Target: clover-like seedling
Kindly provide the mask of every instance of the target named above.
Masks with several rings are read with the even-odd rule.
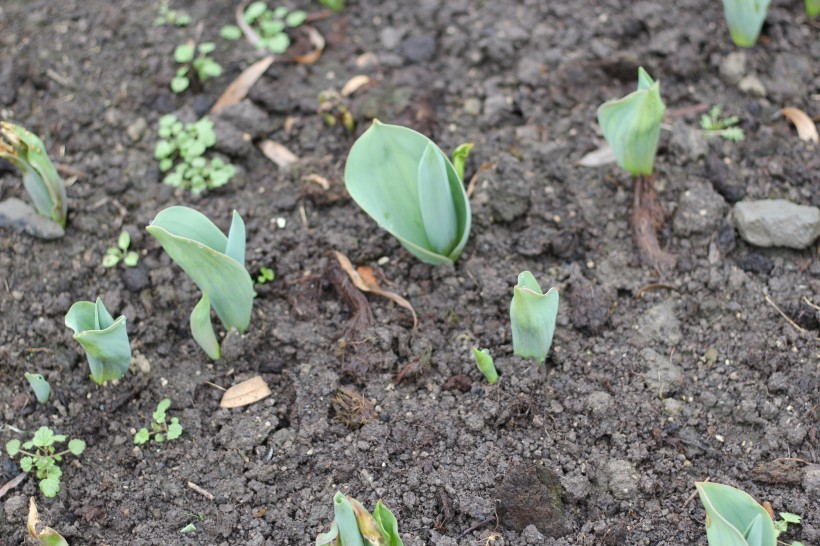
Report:
[[[168,422],[166,413],[171,404],[171,400],[166,398],[159,402],[155,411],[152,415],[151,430],[144,428],[140,429],[134,436],[134,444],[141,445],[147,443],[153,435],[153,441],[159,444],[179,438],[183,431],[183,427],[180,425],[177,417],[171,417]]]
[[[8,122],[0,122],[0,159],[7,159],[22,173],[24,187],[31,198],[37,213],[52,220],[61,226],[65,227],[67,212],[67,201],[65,185],[48,157],[43,142],[34,134],[22,127]]]
[[[215,50],[216,46],[213,42],[203,42],[196,45],[189,43],[178,45],[174,52],[174,60],[181,65],[177,70],[174,77],[169,85],[174,93],[180,93],[186,90],[191,84],[191,71],[193,71],[201,84],[210,79],[218,77],[222,74],[222,67],[209,56]]]
[[[497,382],[498,378],[498,374],[494,365],[494,361],[488,349],[473,348],[472,351],[477,367],[479,370],[490,384]]]
[[[722,109],[721,105],[715,105],[708,112],[701,115],[700,124],[707,137],[718,136],[735,142],[744,140],[744,133],[742,129],[736,126],[739,122],[738,116],[731,116],[721,117]]]
[[[85,351],[91,372],[91,379],[98,384],[102,384],[109,380],[119,379],[128,371],[131,359],[131,350],[126,329],[126,318],[122,315],[115,320],[105,307],[101,299],[97,298],[96,302],[82,301],[73,304],[65,318],[65,324],[75,332],[74,339],[82,346]]]
[[[399,533],[397,520],[390,510],[379,499],[371,515],[360,502],[353,498],[337,492],[334,497],[334,520],[329,531],[318,536],[314,545],[318,546],[334,545],[355,546],[373,545],[386,546],[403,546],[403,542]]]
[[[75,439],[69,441],[66,450],[58,451],[57,444],[65,443],[67,436],[55,434],[50,428],[43,426],[35,432],[32,439],[21,444],[20,440],[14,439],[6,443],[6,450],[9,456],[13,458],[20,454],[24,455],[20,460],[20,467],[25,472],[35,471],[36,477],[40,480],[39,487],[42,493],[47,497],[54,497],[60,491],[60,478],[62,474],[59,464],[65,455],[70,453],[76,456],[81,455],[87,446],[83,440]]]
[[[286,29],[297,27],[304,23],[308,14],[302,10],[290,10],[284,6],[280,6],[270,9],[264,1],[256,1],[249,4],[245,9],[242,15],[244,20],[259,37],[257,44],[258,49],[265,49],[275,54],[282,54],[287,50],[291,43],[290,37],[286,34]],[[220,34],[223,38],[231,40],[239,39],[242,34],[241,30],[233,25],[227,25],[220,30]]]
[[[118,237],[117,246],[108,248],[102,262],[102,266],[106,268],[110,268],[114,267],[121,262],[127,267],[135,267],[139,261],[139,256],[135,251],[129,250],[131,242],[130,234],[124,229]]]
[[[661,124],[665,110],[665,106],[660,97],[660,83],[653,80],[645,70],[639,67],[637,90],[622,98],[606,102],[598,108],[598,121],[605,138],[612,149],[619,166],[634,175],[652,175],[659,137]]]
[[[246,240],[244,222],[238,213],[234,211],[228,237],[204,215],[188,207],[174,206],[161,211],[147,228],[148,232],[157,239],[168,254],[191,278],[202,292],[202,296],[190,315],[190,324],[194,339],[213,360],[220,358],[221,350],[212,325],[210,311],[212,307],[226,329],[235,328],[243,334],[250,322],[254,293],[252,280],[244,265]]]
[[[259,285],[263,285],[273,281],[275,277],[275,272],[270,268],[264,266],[260,268],[260,272],[257,277],[256,284]]]
[[[738,46],[749,48],[755,45],[765,21],[771,0],[723,0],[724,12],[732,41]]]
[[[213,123],[207,116],[193,123],[185,124],[169,113],[159,119],[158,142],[155,147],[154,156],[159,162],[159,168],[163,173],[167,173],[163,179],[163,183],[199,194],[207,189],[215,189],[228,183],[236,173],[236,167],[218,157],[210,159],[205,157],[205,152],[217,142]]]
[[[50,397],[51,389],[50,385],[42,374],[35,374],[26,372],[24,375],[34,392],[39,403],[43,404],[47,403]]]
[[[510,313],[514,354],[526,358],[535,358],[539,364],[543,364],[551,346],[554,333],[559,303],[559,293],[553,286],[547,293],[542,293],[541,289],[534,277],[529,271],[525,271],[518,275],[518,282],[514,289],[510,309]]]
[[[346,187],[354,201],[384,229],[399,240],[406,249],[421,261],[435,265],[453,263],[461,254],[468,240],[471,224],[470,206],[461,178],[450,161],[434,142],[417,132],[404,127],[383,124],[374,119],[373,124],[354,144],[348,156],[344,174]]]
[[[167,0],[162,0],[159,9],[159,14],[154,22],[154,26],[172,25],[180,27],[187,26],[191,21],[191,17],[186,13],[179,10],[171,10]]]

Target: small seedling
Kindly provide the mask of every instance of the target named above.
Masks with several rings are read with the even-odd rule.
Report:
[[[465,143],[460,145],[453,151],[452,160],[453,166],[462,182],[464,179],[464,170],[466,162],[474,145],[473,143]]]
[[[461,254],[468,240],[471,224],[470,206],[462,181],[452,163],[432,140],[409,128],[383,124],[374,119],[373,124],[354,144],[348,156],[344,175],[346,187],[354,201],[384,229],[397,238],[408,251],[423,262],[437,265],[454,262]]]
[[[771,0],[723,0],[725,17],[729,28],[732,41],[738,46],[749,48],[755,45],[765,21]]]
[[[67,201],[65,185],[57,173],[46,152],[44,143],[34,134],[20,126],[7,122],[0,122],[0,159],[5,159],[11,162],[23,175],[23,182],[25,189],[33,201],[37,213],[58,223],[61,227],[65,227],[67,212]]]
[[[257,278],[256,283],[258,285],[263,285],[273,281],[275,276],[273,269],[264,266],[260,268],[260,272]]]
[[[529,271],[523,271],[518,277],[510,307],[510,313],[514,354],[526,358],[535,358],[539,364],[543,364],[549,351],[553,339],[559,303],[559,293],[554,287],[544,294],[534,277]]]
[[[98,384],[102,384],[109,380],[120,379],[129,369],[131,358],[131,350],[126,329],[126,317],[121,315],[115,320],[105,307],[101,299],[97,298],[96,302],[82,301],[73,304],[65,317],[65,324],[75,332],[73,337],[85,350],[91,373],[91,379]]]
[[[162,0],[160,4],[159,13],[158,17],[154,21],[154,26],[172,25],[180,27],[186,26],[191,23],[191,18],[187,13],[177,10],[170,10],[167,0]]]
[[[398,526],[396,518],[386,506],[379,500],[376,505],[372,515],[366,510],[360,502],[353,498],[337,492],[334,497],[334,520],[329,531],[318,536],[314,545],[318,546],[333,545],[356,546],[372,545],[395,546],[403,546],[403,542],[398,531]]]
[[[179,438],[183,431],[183,427],[180,425],[177,417],[171,417],[168,423],[166,419],[166,412],[171,404],[171,400],[166,398],[159,402],[155,411],[152,415],[151,432],[146,428],[142,428],[134,435],[134,444],[141,445],[147,443],[153,434],[153,440],[159,444]]]
[[[189,207],[175,206],[161,211],[147,228],[148,232],[157,239],[168,254],[191,278],[202,292],[202,297],[191,313],[190,324],[194,339],[214,361],[221,356],[220,347],[213,328],[210,311],[212,306],[226,329],[235,328],[243,334],[250,323],[254,292],[252,279],[244,266],[245,254],[245,225],[239,214],[234,210],[231,226],[227,236],[203,214]]]
[[[718,136],[733,141],[742,141],[744,138],[744,133],[742,129],[736,126],[739,122],[738,116],[728,116],[721,119],[722,107],[719,105],[715,105],[710,109],[708,113],[702,114],[700,121],[701,128],[706,132],[706,137]]]
[[[344,9],[345,4],[344,0],[319,0],[320,3],[332,11],[338,12]]]
[[[204,157],[205,151],[216,143],[216,137],[212,121],[206,117],[196,122],[185,124],[169,113],[159,119],[158,139],[153,156],[159,161],[160,170],[166,174],[163,180],[165,184],[191,191],[196,194],[225,185],[232,179],[236,172],[236,168],[218,157],[210,159]]]
[[[709,546],[735,545],[740,546],[774,546],[778,543],[777,536],[786,531],[789,523],[800,523],[800,517],[790,513],[781,513],[782,521],[774,522],[773,517],[766,509],[746,493],[730,486],[709,482],[696,482],[695,485],[700,499],[706,511],[706,532]],[[802,546],[801,542],[793,542],[790,546]]]
[[[473,348],[472,350],[477,366],[479,370],[490,384],[497,382],[498,378],[498,374],[494,365],[494,361],[488,349]]]
[[[307,17],[307,12],[300,10],[290,10],[286,7],[280,6],[270,10],[264,1],[256,1],[249,4],[244,10],[243,15],[244,20],[259,36],[257,47],[261,49],[265,49],[275,54],[283,54],[291,44],[290,38],[285,31],[289,28],[294,28],[304,23]],[[220,29],[220,35],[227,39],[238,39],[241,35],[241,31],[237,34],[238,27],[231,25]]]
[[[182,65],[177,69],[174,77],[171,81],[170,87],[174,93],[181,93],[191,85],[190,74],[192,68],[201,84],[210,79],[218,77],[222,74],[222,67],[209,56],[217,48],[213,42],[203,42],[195,46],[192,42],[177,46],[174,52],[174,58],[176,62]]]
[[[28,381],[39,403],[46,404],[50,398],[51,388],[47,380],[40,374],[34,374],[26,372],[25,377]]]
[[[191,533],[196,531],[196,527],[193,522],[191,522],[184,527],[178,532],[183,533]]]
[[[58,452],[56,445],[66,442],[66,435],[56,435],[50,428],[43,426],[36,431],[32,439],[22,444],[19,440],[13,439],[6,443],[6,450],[9,456],[13,458],[18,454],[25,455],[20,460],[20,467],[25,472],[29,472],[34,468],[36,476],[40,481],[39,488],[46,497],[54,497],[60,491],[60,479],[62,472],[58,465],[62,460],[63,456],[69,453],[78,456],[82,454],[86,446],[85,441],[74,439],[68,442],[67,449]]]
[[[137,253],[129,249],[131,242],[130,234],[125,229],[119,235],[116,247],[109,247],[102,261],[102,266],[106,268],[110,268],[114,267],[121,262],[127,267],[134,267],[138,264],[139,257]]]

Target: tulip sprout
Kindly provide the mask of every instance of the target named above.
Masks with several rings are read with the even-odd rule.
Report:
[[[10,161],[23,175],[23,183],[34,204],[37,213],[58,223],[61,227],[65,227],[67,211],[67,201],[65,185],[57,173],[46,152],[43,142],[34,134],[20,126],[7,122],[0,122],[0,158]]]
[[[542,293],[541,289],[534,277],[529,271],[525,271],[518,275],[518,282],[515,287],[510,307],[510,313],[514,354],[526,358],[535,358],[539,364],[543,364],[549,351],[552,341],[555,328],[559,302],[559,295],[557,289],[553,287],[546,293]]]
[[[475,361],[478,368],[490,384],[497,382],[498,378],[498,374],[494,365],[494,361],[488,349],[473,348],[472,350]]]
[[[46,379],[40,374],[34,374],[26,372],[25,377],[29,383],[39,403],[43,404],[47,403],[50,397],[51,389],[50,385]]]
[[[451,162],[433,141],[411,129],[375,122],[354,144],[348,157],[345,169],[345,181],[347,189],[354,201],[383,228],[399,240],[408,251],[422,261],[435,265],[454,262],[461,254],[469,236],[471,222],[470,207],[460,176]]]
[[[168,254],[191,278],[202,292],[202,296],[189,317],[193,338],[214,361],[222,355],[212,324],[210,310],[212,306],[226,330],[234,327],[243,334],[250,323],[254,292],[251,277],[244,267],[245,245],[245,225],[238,213],[234,211],[231,227],[227,237],[203,214],[191,208],[176,206],[161,211],[147,228],[148,232],[157,239]]]
[[[397,520],[387,507],[379,499],[372,515],[366,510],[360,502],[353,498],[337,492],[334,497],[334,512],[335,518],[329,531],[318,536],[314,545],[318,546],[404,546],[399,534]]]
[[[737,46],[749,48],[755,45],[765,21],[771,0],[723,0],[724,12],[732,40]]]
[[[73,337],[85,350],[91,372],[91,379],[98,384],[102,384],[109,380],[120,379],[128,370],[131,359],[131,350],[126,330],[126,316],[119,316],[115,321],[105,307],[101,299],[97,298],[96,302],[80,301],[71,306],[65,318],[65,324],[75,332]]]

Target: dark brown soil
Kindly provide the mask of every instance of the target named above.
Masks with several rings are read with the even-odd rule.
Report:
[[[40,133],[55,161],[80,173],[69,188],[70,214],[65,239],[46,243],[12,231],[0,231],[0,362],[2,442],[43,425],[89,443],[83,457],[64,463],[63,491],[53,500],[43,499],[31,477],[1,499],[0,544],[24,544],[27,498],[37,496],[42,519],[76,545],[306,545],[332,520],[332,493],[345,490],[371,508],[378,497],[395,511],[405,544],[706,545],[702,507],[686,500],[703,478],[744,488],[761,501],[806,518],[787,538],[820,545],[818,463],[818,316],[820,263],[816,247],[802,252],[748,247],[730,225],[731,203],[745,196],[820,205],[820,156],[775,111],[791,105],[816,115],[820,81],[818,28],[805,20],[801,2],[774,3],[761,42],[746,53],[745,73],[759,76],[767,96],[744,95],[720,69],[732,51],[720,4],[712,0],[571,2],[353,1],[342,13],[316,23],[329,45],[315,66],[275,62],[242,104],[217,120],[218,146],[241,170],[232,184],[197,198],[163,185],[153,154],[158,117],[173,111],[202,114],[237,74],[259,57],[246,43],[219,40],[217,30],[232,20],[233,3],[198,0],[183,6],[195,20],[191,28],[153,27],[159,1],[6,0],[0,8],[0,115]],[[488,161],[496,166],[480,175],[472,200],[474,227],[466,250],[456,266],[433,268],[415,260],[350,201],[342,183],[345,156],[356,135],[325,126],[317,111],[319,91],[339,88],[356,74],[368,74],[376,83],[347,100],[361,133],[372,117],[424,131],[448,151],[464,141],[476,144],[466,175]],[[232,208],[240,212],[248,226],[248,268],[274,267],[277,280],[259,289],[247,335],[227,335],[223,359],[212,363],[191,338],[187,318],[199,296],[195,287],[143,229],[158,211],[173,204],[193,205],[226,230]],[[594,113],[600,102],[633,89],[639,63],[658,79],[670,114],[657,159],[655,185],[667,216],[659,241],[678,263],[662,275],[642,264],[629,227],[633,184],[614,164],[589,170],[575,162],[598,145]],[[114,314],[126,314],[136,365],[126,378],[101,388],[90,382],[84,357],[62,320],[71,303],[99,296]],[[553,351],[544,368],[512,356],[508,307],[517,274],[526,269],[563,294]],[[409,313],[386,300],[368,296],[373,321],[362,330],[351,324],[354,311],[334,281],[332,249],[375,268],[420,314],[416,332]],[[225,74],[198,94],[171,94],[172,49],[192,36],[200,21],[206,38],[215,38]],[[165,396],[186,430],[180,441],[135,448],[131,437]],[[674,112],[717,103],[741,118],[746,141],[699,140],[697,113]],[[245,409],[219,410],[219,389],[258,374],[268,380],[274,395]],[[124,226],[141,256],[138,268],[104,270],[99,263]],[[516,527],[527,520],[509,502],[495,517],[500,494],[554,503],[539,527]],[[254,138],[272,138],[302,158],[289,172],[282,172],[251,144]],[[502,378],[489,387],[474,367],[470,346],[490,347]],[[25,370],[46,374],[55,392],[49,405],[37,405],[23,377]],[[0,167],[0,197],[25,197],[17,173]],[[782,471],[754,470],[781,458],[801,459]],[[20,472],[4,453],[0,486]],[[805,332],[792,327],[765,299],[767,293]],[[328,191],[306,178],[314,173],[330,181]],[[213,501],[186,486],[189,480],[214,495]],[[196,533],[178,532],[193,521]]]

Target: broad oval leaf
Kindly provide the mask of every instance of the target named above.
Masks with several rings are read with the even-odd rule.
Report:
[[[48,402],[50,396],[51,390],[50,384],[48,382],[41,374],[34,374],[26,372],[25,377],[28,381],[39,403],[44,404]]]
[[[606,140],[614,152],[618,165],[634,175],[652,175],[659,137],[661,124],[666,107],[660,98],[660,83],[652,80],[643,68],[639,68],[639,83],[636,91],[620,99],[608,101],[598,108],[598,122]]]
[[[239,252],[244,250],[244,225],[235,210],[233,225],[239,235],[227,237],[202,213],[188,207],[174,206],[160,212],[147,229],[160,243],[172,259],[184,270],[207,297],[226,329],[235,328],[243,334],[250,322],[254,293],[252,279],[239,260]],[[236,258],[230,257],[229,250]],[[243,241],[239,244],[240,234]]]
[[[559,294],[555,288],[551,288],[546,294],[542,293],[540,287],[532,274],[528,271],[523,271],[518,278],[518,283],[514,288],[514,292],[510,308],[510,314],[514,354],[526,358],[535,358],[540,365],[544,362],[551,346],[554,333],[559,303]]]
[[[99,297],[96,302],[84,301],[75,303],[69,310],[65,318],[65,324],[75,332],[74,339],[78,341],[85,351],[91,372],[91,379],[99,384],[123,377],[128,370],[131,359],[131,350],[126,329],[126,318],[122,315],[115,320],[105,308]]]
[[[707,517],[707,539],[710,546],[776,546],[776,534],[773,522],[767,511],[750,496],[746,493],[730,486],[708,482],[697,482],[695,485],[700,499],[706,511]]]
[[[755,45],[766,18],[771,0],[723,0],[724,12],[732,40],[737,45],[741,47],[751,47]]]
[[[340,543],[345,546],[365,546],[358,525],[353,508],[345,495],[338,491],[334,496],[334,508],[335,522],[338,526]]]
[[[345,185],[353,200],[384,229],[399,240],[408,251],[422,261],[435,265],[454,262],[461,254],[469,237],[471,222],[470,205],[461,181],[450,161],[431,140],[417,132],[404,127],[383,124],[374,119],[373,124],[354,144],[349,154],[345,168]],[[429,145],[433,146],[443,161],[456,223],[455,245],[445,254],[439,253],[431,242],[426,231],[419,190],[419,166],[423,156]]]

